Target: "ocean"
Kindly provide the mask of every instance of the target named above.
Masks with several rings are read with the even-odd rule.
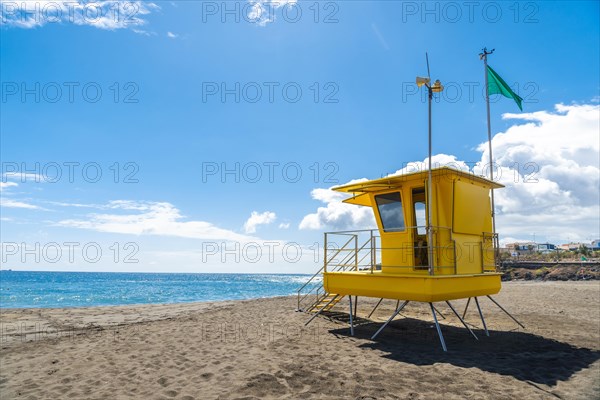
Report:
[[[127,273],[77,272],[34,272],[1,270],[0,275],[0,308],[38,308],[123,305],[136,304],[152,304],[250,299],[289,295],[295,295],[299,287],[311,277],[307,275],[255,274]]]

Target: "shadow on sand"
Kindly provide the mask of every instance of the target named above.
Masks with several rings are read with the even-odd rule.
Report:
[[[384,357],[397,361],[419,365],[431,365],[437,363],[446,363],[465,368],[477,368],[481,370],[499,374],[512,376],[517,379],[552,386],[558,382],[568,380],[573,374],[588,367],[600,358],[600,351],[576,347],[569,344],[546,338],[528,332],[490,330],[488,338],[482,329],[473,329],[479,340],[475,340],[466,329],[447,325],[441,323],[441,328],[449,351],[443,353],[434,323],[412,318],[400,318],[391,323],[371,342],[371,337],[382,324],[359,318],[355,323],[354,335],[358,338],[370,340],[360,347],[374,349],[387,353]],[[339,336],[350,336],[350,331],[348,327],[329,331]]]

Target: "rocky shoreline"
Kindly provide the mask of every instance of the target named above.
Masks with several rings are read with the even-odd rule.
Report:
[[[577,281],[600,280],[600,262],[561,262],[557,263],[547,262],[524,261],[518,262],[503,263],[500,269],[503,273],[502,280],[507,281],[517,280],[530,281]]]

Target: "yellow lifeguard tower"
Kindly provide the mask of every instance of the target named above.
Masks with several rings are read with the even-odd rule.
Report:
[[[380,270],[376,264],[365,270],[338,270],[325,267],[323,277],[325,291],[342,295],[354,295],[424,302],[433,302],[495,294],[499,292],[501,285],[500,274],[495,271],[495,243],[497,236],[492,233],[490,190],[503,186],[471,174],[448,168],[439,168],[431,171],[432,184],[431,207],[427,201],[427,171],[347,185],[334,190],[355,194],[346,203],[372,207],[378,226],[379,246],[375,243],[368,243],[381,248]]]
[[[486,295],[499,306],[490,296],[501,290],[501,274],[496,271],[497,235],[492,232],[492,209],[490,199],[490,191],[504,186],[479,176],[447,167],[442,167],[336,187],[332,190],[353,194],[344,203],[372,207],[378,229],[357,231],[327,232],[324,236],[325,255],[323,268],[312,277],[322,276],[323,286],[312,293],[301,293],[308,283],[298,293],[298,309],[316,314],[306,324],[323,311],[328,311],[344,297],[349,296],[351,333],[356,311],[352,311],[352,295],[379,298],[378,306],[384,298],[404,301],[385,324],[376,332],[373,338],[410,302],[426,302],[430,305],[443,349],[446,349],[433,302],[446,302],[470,333],[477,338],[451,304],[449,300],[474,298],[487,335],[488,333],[477,297]]]

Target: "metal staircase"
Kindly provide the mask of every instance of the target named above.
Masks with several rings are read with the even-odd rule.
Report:
[[[312,304],[310,308],[305,311],[312,313],[321,311],[329,311],[344,297],[336,294],[328,294],[326,293],[318,299]]]
[[[363,230],[365,231],[341,232],[328,232],[324,234],[324,266],[318,271],[297,291],[298,299],[298,310],[309,313],[319,313],[329,311],[345,296],[325,292],[321,283],[323,272],[374,270],[376,263],[376,252],[377,230]],[[340,248],[335,243],[331,241],[331,235],[337,235],[344,238],[349,237]],[[364,243],[359,247],[358,242]]]

